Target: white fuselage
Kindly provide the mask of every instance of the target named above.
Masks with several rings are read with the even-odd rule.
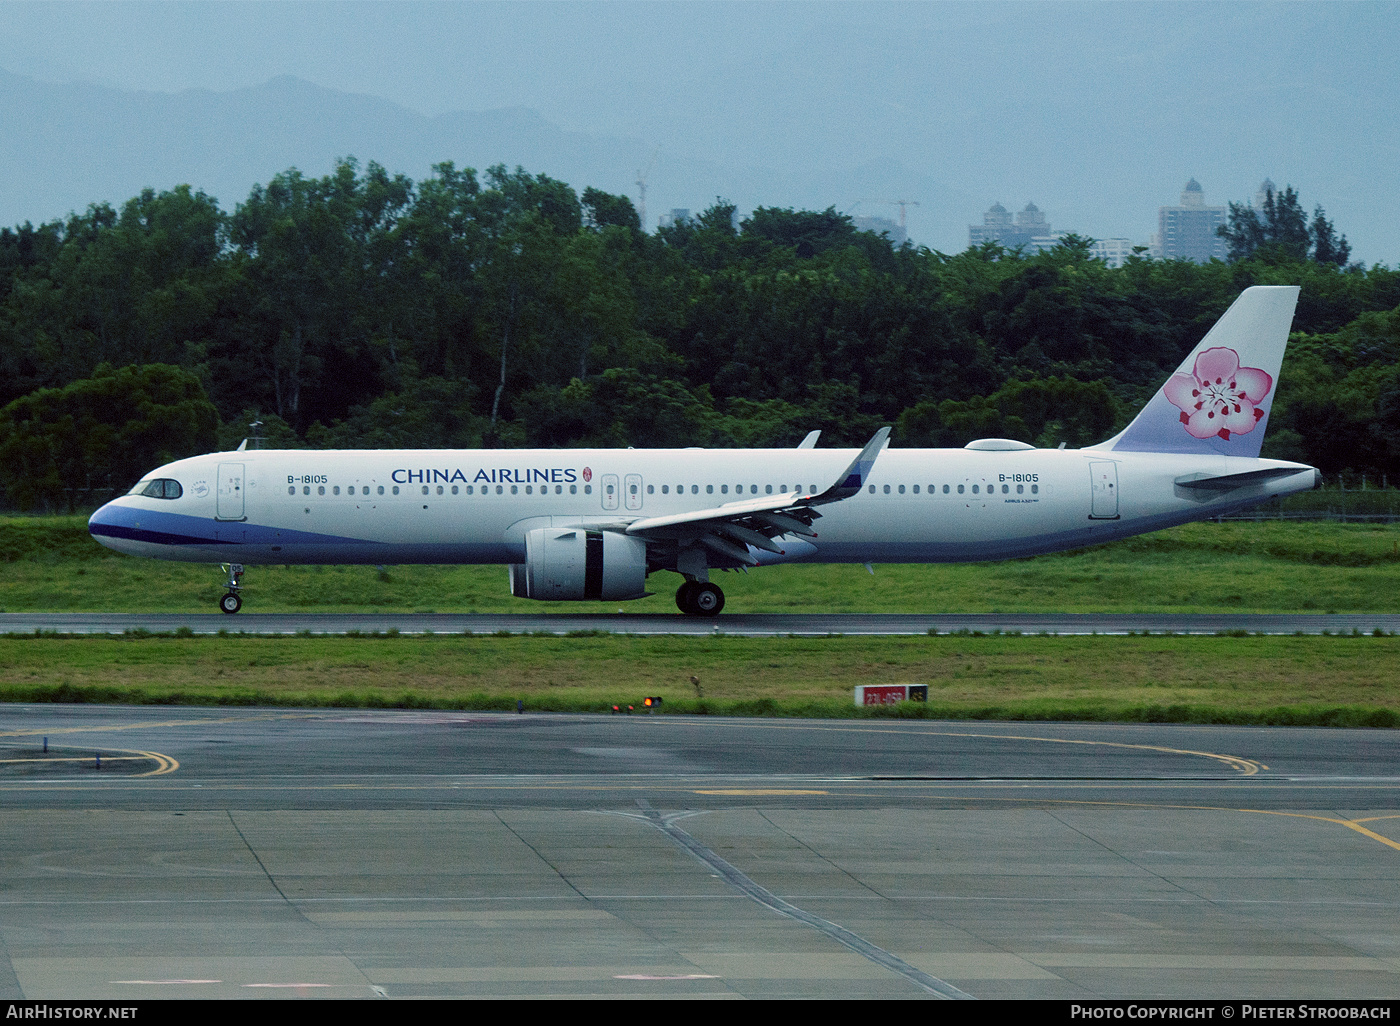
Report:
[[[118,497],[92,516],[91,531],[104,545],[131,554],[184,561],[256,564],[520,563],[525,557],[525,533],[538,527],[624,528],[630,522],[789,491],[824,489],[850,464],[856,449],[495,450],[243,451],[212,454],[176,461],[148,475],[180,482],[180,498]],[[1101,450],[888,449],[880,454],[859,494],[820,507],[813,539],[783,536],[783,553],[750,549],[759,562],[945,562],[1013,558],[1093,544],[1180,524],[1315,486],[1312,467],[1260,459]],[[1296,472],[1223,492],[1184,488],[1176,482],[1186,475],[1215,476],[1296,467]]]

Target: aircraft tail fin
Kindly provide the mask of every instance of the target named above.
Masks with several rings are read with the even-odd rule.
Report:
[[[1298,286],[1253,286],[1243,292],[1124,431],[1094,449],[1259,457],[1299,292]]]

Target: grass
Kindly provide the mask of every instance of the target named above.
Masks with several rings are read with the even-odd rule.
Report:
[[[1400,612],[1400,526],[1302,522],[1205,522],[1090,549],[999,563],[878,566],[873,577],[860,565],[777,566],[745,574],[718,574],[730,612],[1276,612],[1281,611]],[[76,517],[0,517],[0,611],[212,612],[223,589],[220,570],[210,565],[172,563],[121,556],[96,544],[86,533],[85,519]],[[267,612],[616,612],[617,603],[533,603],[510,597],[504,567],[396,566],[381,574],[373,567],[270,567],[250,567],[245,578],[247,610]],[[676,575],[662,572],[650,577],[656,596],[623,605],[629,612],[674,614]]]
[[[664,712],[835,717],[889,715],[939,718],[1400,726],[1400,637],[1137,637],[949,636],[902,638],[665,638],[614,636],[244,637],[0,637],[0,700],[161,704],[506,709],[599,711],[659,694]],[[928,683],[929,702],[871,711],[853,707],[854,684]]]
[[[0,637],[0,700],[232,705],[506,709],[601,711],[660,694],[665,712],[842,717],[864,716],[1400,726],[1400,637],[1115,637],[947,636],[910,638],[548,637],[244,637]],[[730,611],[1021,612],[1400,611],[1400,527],[1298,522],[1199,523],[1093,549],[1001,563],[878,567],[872,577],[860,566],[783,566],[721,577]],[[0,610],[211,611],[222,588],[218,568],[135,559],[114,554],[89,539],[83,517],[0,518]],[[246,578],[248,609],[262,611],[613,612],[617,604],[534,604],[510,598],[503,567],[253,567]],[[874,710],[855,709],[850,689],[874,683],[926,683],[930,701]],[[625,606],[629,611],[672,613],[673,574],[652,577],[660,594]]]

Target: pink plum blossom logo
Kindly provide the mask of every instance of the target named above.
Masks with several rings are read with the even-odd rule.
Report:
[[[1191,374],[1174,373],[1163,389],[1167,399],[1181,410],[1180,420],[1188,433],[1199,440],[1216,436],[1228,441],[1232,436],[1250,433],[1266,411],[1257,405],[1270,393],[1274,379],[1266,372],[1257,368],[1241,367],[1238,353],[1233,349],[1218,347],[1205,350],[1197,356]]]

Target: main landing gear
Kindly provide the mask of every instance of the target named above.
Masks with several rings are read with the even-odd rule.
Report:
[[[225,564],[221,566],[228,574],[226,585],[228,592],[219,599],[219,607],[222,613],[229,614],[236,614],[241,609],[242,601],[239,592],[241,588],[241,578],[245,572],[242,564]]]
[[[679,588],[676,595],[677,606],[685,614],[695,616],[717,616],[723,609],[725,600],[722,590],[717,586],[708,582],[686,581]]]

